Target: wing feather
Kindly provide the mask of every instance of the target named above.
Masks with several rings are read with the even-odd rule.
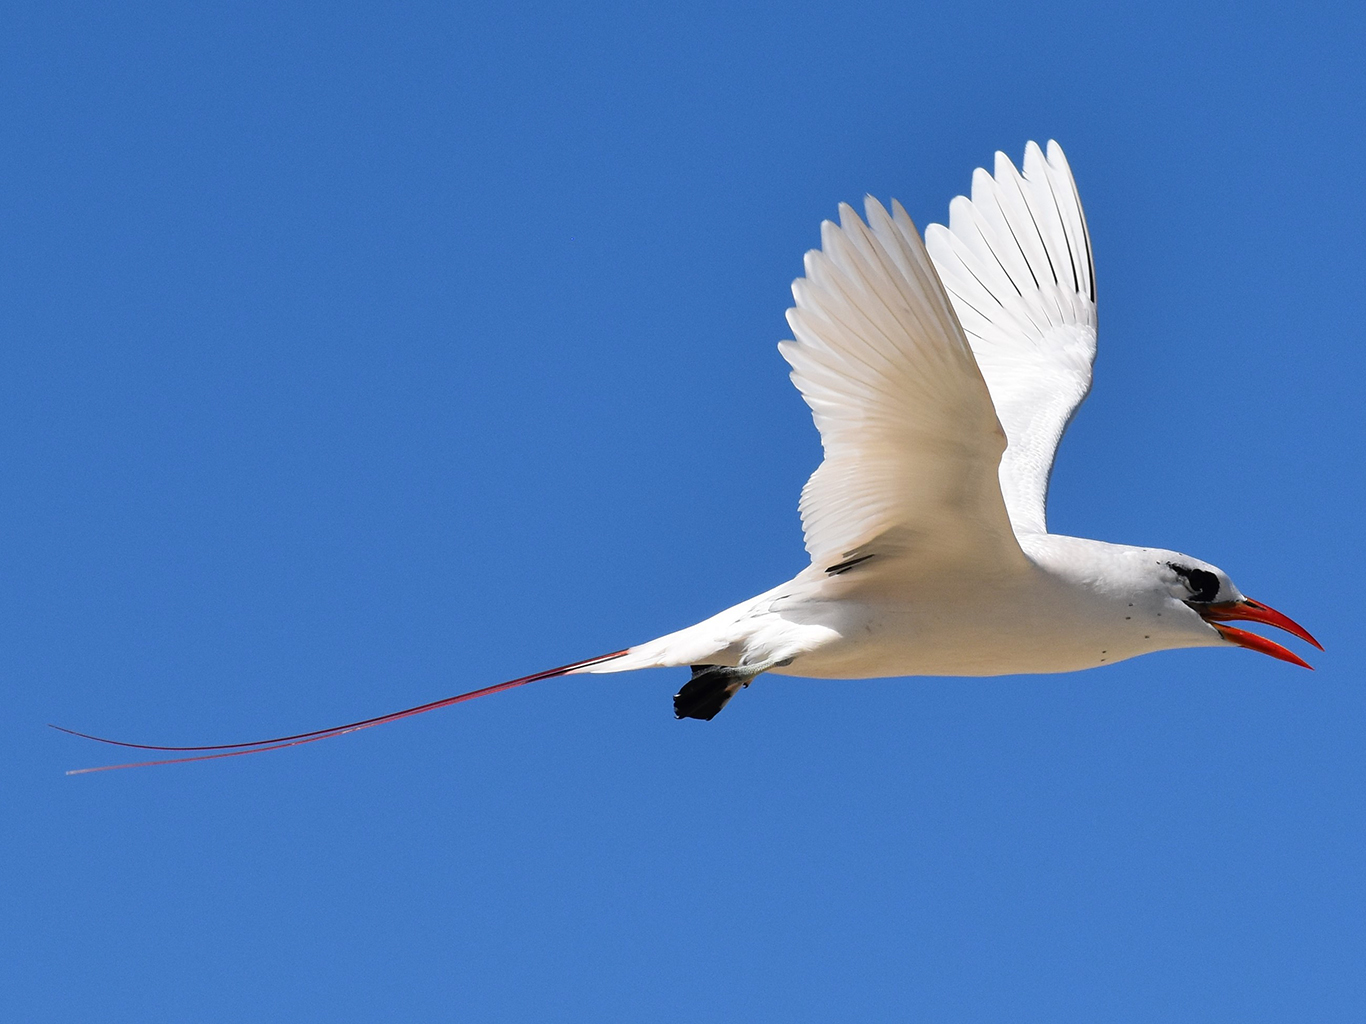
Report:
[[[867,224],[847,204],[840,207],[840,224],[822,224],[822,248],[806,254],[805,276],[793,283],[794,306],[787,315],[795,339],[779,344],[821,435],[826,458],[804,487],[800,505],[807,546],[815,565],[828,570],[877,540],[913,552],[928,565],[979,559],[999,565],[1024,558],[1012,533],[996,472],[1005,439],[971,349],[917,230],[898,203],[889,212],[871,197],[866,202]]]
[[[948,228],[932,223],[926,230],[926,245],[974,353],[1009,443],[999,467],[1001,489],[1016,533],[1046,533],[1046,500],[1049,477],[1061,434],[1090,389],[1096,345],[1096,293],[1091,242],[1072,172],[1059,145],[1049,142],[1047,155],[1032,141],[1026,146],[1023,175],[1003,153],[996,153],[994,176],[979,168],[972,177],[972,199],[960,196],[951,202]]]

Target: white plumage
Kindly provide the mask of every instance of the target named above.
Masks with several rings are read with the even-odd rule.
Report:
[[[1071,417],[1089,392],[1096,347],[1096,299],[1091,245],[1075,184],[1061,148],[1050,141],[1047,160],[1036,144],[1026,146],[1023,177],[1003,154],[997,154],[995,178],[979,168],[973,176],[972,200],[959,196],[950,205],[950,227],[933,224],[926,229],[926,246],[967,336],[1010,444],[1001,462],[1001,488],[1015,528],[1037,533],[1046,532],[1045,505],[1048,480],[1057,445]]]
[[[866,199],[866,222],[842,205],[839,224],[822,224],[822,249],[808,253],[788,317],[794,338],[778,346],[820,432],[825,457],[802,491],[800,510],[811,564],[793,580],[693,626],[575,671],[608,672],[674,664],[695,666],[692,699],[686,686],[675,702],[680,716],[709,718],[758,672],[841,678],[926,674],[979,675],[1065,671],[1101,665],[1159,649],[1235,643],[1304,664],[1277,644],[1218,623],[1237,618],[1268,622],[1313,640],[1289,619],[1245,598],[1220,569],[1179,553],[1047,534],[1045,507],[1049,475],[1063,430],[1089,391],[1096,346],[1096,293],[1091,245],[1074,178],[1061,148],[1051,141],[1046,152],[1029,142],[1022,173],[1000,152],[992,175],[979,168],[972,177],[972,197],[952,200],[948,227],[930,224],[924,242],[901,206]]]
[[[820,432],[825,457],[802,491],[800,509],[811,564],[789,582],[679,632],[621,651],[359,722],[256,742],[222,746],[170,747],[102,740],[122,747],[194,753],[175,762],[237,756],[326,739],[513,687],[568,674],[690,664],[694,676],[674,698],[677,717],[710,719],[760,672],[830,678],[1059,672],[1092,667],[1167,648],[1236,644],[1309,667],[1281,645],[1225,623],[1241,619],[1273,625],[1317,645],[1310,634],[1283,614],[1244,597],[1221,569],[1176,552],[1048,534],[1045,510],[1049,476],[1062,432],[1089,390],[1096,343],[1096,293],[1091,245],[1073,176],[1060,147],[1050,141],[1046,156],[1033,142],[1026,146],[1023,175],[999,152],[993,174],[974,172],[971,197],[952,200],[948,227],[930,225],[924,242],[901,206],[866,199],[866,222],[841,205],[840,224],[822,224],[822,249],[808,253],[788,317],[794,338],[778,346]]]

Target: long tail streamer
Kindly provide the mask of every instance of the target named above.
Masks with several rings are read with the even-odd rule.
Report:
[[[119,747],[162,752],[196,752],[194,756],[169,758],[85,768],[66,771],[67,776],[123,769],[185,763],[246,755],[311,743],[410,717],[531,683],[561,676],[624,656],[628,651],[624,650],[544,671],[387,714],[338,726],[297,734],[241,743],[197,746],[177,746],[142,744],[105,738],[54,725],[49,728],[81,738]]]

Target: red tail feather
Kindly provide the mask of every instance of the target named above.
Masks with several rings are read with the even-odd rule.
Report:
[[[65,774],[72,775],[128,768],[184,763],[257,753],[314,742],[424,713],[530,683],[560,676],[620,657],[628,652],[624,650],[548,670],[391,713],[338,726],[297,734],[241,743],[197,746],[174,746],[141,744],[99,737],[54,725],[50,727],[73,736],[121,747],[143,750],[174,752],[195,752],[214,751],[218,753],[202,753],[197,756],[102,766],[73,770]]]

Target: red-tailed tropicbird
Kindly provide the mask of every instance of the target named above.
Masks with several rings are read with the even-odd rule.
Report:
[[[932,223],[922,238],[900,204],[865,199],[865,220],[841,204],[839,224],[824,222],[820,249],[808,252],[787,318],[795,339],[778,345],[821,435],[825,458],[802,490],[800,511],[811,564],[791,580],[695,625],[628,649],[349,725],[243,744],[183,748],[121,743],[138,749],[199,752],[176,761],[232,756],[316,741],[550,677],[690,665],[694,675],[674,698],[676,717],[710,719],[761,672],[835,679],[923,675],[976,676],[1074,671],[1171,648],[1240,645],[1307,668],[1289,649],[1226,623],[1243,619],[1278,627],[1318,647],[1313,637],[1290,618],[1243,595],[1222,569],[1179,552],[1049,534],[1044,517],[1048,482],[1059,438],[1090,388],[1096,345],[1096,292],[1090,239],[1071,170],[1059,145],[1049,141],[1046,155],[1033,141],[1026,146],[1023,174],[999,151],[993,173],[974,171],[971,196],[952,200],[948,227]]]

